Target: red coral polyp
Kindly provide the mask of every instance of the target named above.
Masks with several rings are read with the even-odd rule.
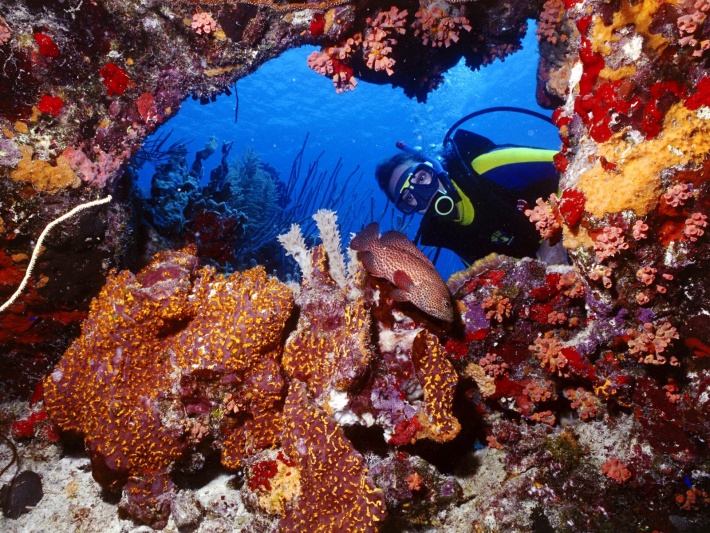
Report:
[[[320,36],[324,34],[325,28],[325,19],[323,13],[316,13],[310,23],[309,27],[309,31],[312,36]]]
[[[706,77],[697,82],[696,92],[687,99],[684,104],[686,108],[693,111],[699,109],[700,107],[710,105],[710,77]]]
[[[404,420],[396,424],[395,431],[388,440],[388,443],[397,446],[409,444],[413,442],[416,438],[417,433],[422,430],[422,426],[418,419],[415,415],[408,420]]]
[[[103,67],[99,71],[102,83],[106,89],[108,95],[110,96],[114,95],[119,96],[123,94],[128,87],[133,85],[126,71],[121,68],[113,62],[109,62]]]
[[[258,491],[267,492],[271,490],[270,480],[278,473],[278,465],[276,460],[266,460],[255,464],[251,470],[251,476],[248,483],[249,487],[252,491]]]
[[[564,191],[558,203],[558,210],[565,222],[570,227],[574,227],[578,225],[584,212],[584,210],[586,203],[586,197],[583,192],[573,188],[571,188]]]
[[[40,100],[37,107],[41,112],[55,116],[58,116],[64,104],[62,98],[47,95],[43,95]]]
[[[580,33],[582,41],[579,50],[579,56],[584,68],[582,76],[579,82],[580,90],[580,95],[588,95],[592,90],[598,78],[599,74],[606,64],[602,55],[593,51],[592,42],[587,38],[585,34],[592,20],[592,16],[585,16],[577,22],[577,26]]]
[[[589,127],[589,134],[597,142],[605,142],[615,133],[611,128],[612,115],[616,113],[628,117],[636,111],[641,108],[641,100],[636,96],[631,96],[628,89],[628,85],[623,79],[612,82],[606,82],[600,85],[592,95],[581,91],[575,102],[575,110]]]
[[[42,33],[35,33],[33,37],[39,48],[40,53],[45,56],[49,57],[54,58],[58,57],[60,53],[58,46],[54,42],[50,36]]]
[[[641,128],[645,134],[647,139],[652,139],[656,137],[660,134],[665,115],[670,106],[686,96],[684,87],[679,83],[675,81],[663,81],[656,83],[650,87],[651,98],[647,103],[644,110]]]

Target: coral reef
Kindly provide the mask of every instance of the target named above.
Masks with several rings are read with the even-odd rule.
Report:
[[[78,433],[86,445],[94,478],[109,491],[121,491],[124,514],[151,526],[199,527],[204,517],[179,480],[223,468],[232,473],[232,487],[220,504],[205,505],[225,529],[239,504],[250,513],[239,525],[250,531],[304,529],[336,532],[343,524],[364,531],[426,528],[444,531],[704,531],[709,529],[710,349],[708,130],[710,79],[707,63],[707,1],[566,0],[562,2],[443,1],[280,3],[264,0],[201,3],[119,1],[68,3],[10,0],[0,17],[1,91],[0,103],[0,292],[11,303],[0,315],[4,397],[26,397],[61,354],[26,410],[1,419],[5,430],[58,462],[56,438]],[[540,17],[540,101],[554,110],[563,145],[555,161],[562,175],[560,193],[539,201],[529,214],[544,238],[561,239],[572,264],[552,267],[531,259],[488,257],[448,280],[455,320],[437,321],[400,297],[390,281],[372,277],[352,259],[346,266],[333,214],[318,215],[323,245],[309,246],[297,227],[280,239],[301,268],[301,285],[290,287],[266,275],[263,267],[221,276],[194,255],[205,240],[179,251],[164,251],[135,274],[122,267],[137,264],[135,204],[123,167],[148,133],[174,113],[186,95],[208,100],[282,50],[305,43],[322,46],[309,61],[344,91],[360,80],[391,84],[422,101],[462,56],[473,69],[516,50],[527,17]],[[34,264],[29,255],[45,227],[71,208],[111,194],[113,201],[95,215],[83,211],[54,230]],[[182,226],[186,206],[199,202],[190,195],[155,217],[167,235]],[[214,225],[216,207],[204,202],[201,228],[213,227],[216,239],[239,224]],[[187,165],[177,157],[165,170],[189,186]],[[211,187],[226,199],[233,191],[225,173]],[[73,507],[71,521],[91,515]],[[13,295],[28,273],[25,291]],[[45,499],[67,492],[51,488]]]
[[[519,48],[520,38],[525,34],[525,18],[535,17],[542,2],[529,2],[504,5],[494,2],[484,5],[478,2],[447,2],[436,0],[423,0],[416,2],[393,3],[389,8],[373,3],[365,20],[366,25],[359,30],[355,23],[352,32],[337,35],[342,26],[327,13],[323,16],[314,15],[309,30],[311,35],[325,38],[326,43],[319,52],[313,52],[308,59],[308,66],[317,72],[332,79],[337,93],[355,89],[358,80],[379,83],[390,83],[396,87],[403,87],[405,94],[422,102],[426,101],[427,95],[443,82],[443,74],[463,56],[469,68],[476,69],[508,54]],[[415,71],[405,59],[416,55],[419,63]],[[489,24],[494,17],[497,22]]]
[[[229,470],[246,471],[245,498],[268,517],[278,517],[281,530],[304,529],[332,531],[344,520],[355,530],[370,531],[388,515],[383,493],[368,475],[368,466],[342,429],[351,425],[380,426],[391,444],[420,441],[449,442],[460,432],[460,425],[452,410],[458,377],[437,337],[423,328],[426,316],[411,306],[398,312],[404,323],[399,334],[410,338],[409,356],[390,341],[371,342],[373,291],[365,285],[376,282],[354,263],[346,267],[334,212],[323,211],[314,215],[324,244],[308,251],[297,226],[280,240],[302,266],[303,280],[294,297],[290,289],[258,268],[225,276],[217,275],[212,267],[200,267],[193,248],[163,252],[136,275],[126,271],[113,274],[91,306],[79,336],[44,382],[42,419],[30,414],[22,428],[32,438],[36,424],[48,418],[63,432],[82,436],[90,456],[94,478],[107,490],[122,493],[121,508],[134,519],[160,529],[168,525],[177,493],[173,477],[198,472],[216,455]],[[378,381],[409,389],[410,393],[398,403],[381,397]],[[457,498],[454,481],[440,491],[452,501]],[[392,310],[380,304],[379,314],[392,317]],[[313,453],[323,458],[323,463],[313,464]],[[298,309],[296,322],[291,318],[294,303]],[[379,445],[387,445],[380,432]]]
[[[472,68],[478,68],[493,51],[519,44],[527,19],[535,16],[538,1],[507,7],[501,1],[440,5],[448,14],[481,22],[479,27],[461,31],[459,41],[434,49],[423,44],[413,33],[414,13],[421,7],[432,7],[432,2],[383,5],[374,1],[282,2],[262,1],[216,2],[182,2],[123,0],[79,3],[70,7],[59,1],[10,0],[4,3],[0,21],[0,191],[3,200],[0,215],[0,246],[11,258],[28,255],[42,228],[57,215],[101,195],[112,194],[116,200],[110,215],[114,227],[107,239],[98,227],[83,229],[83,251],[72,262],[47,253],[28,289],[42,293],[42,313],[59,317],[32,323],[34,341],[47,345],[30,364],[16,362],[27,357],[27,343],[19,334],[2,345],[20,371],[0,377],[0,388],[12,397],[29,395],[35,383],[77,332],[78,320],[68,320],[69,312],[85,313],[89,298],[97,293],[112,267],[139,269],[159,247],[169,245],[145,237],[152,230],[138,227],[140,207],[130,189],[130,173],[124,171],[146,137],[177,112],[187,95],[207,104],[221,93],[230,94],[229,86],[287,49],[305,44],[362,51],[352,66],[343,61],[331,68],[339,91],[354,87],[357,78],[374,83],[391,83],[421,100],[443,80],[444,73],[464,55]],[[208,208],[195,221],[193,234],[199,232],[210,242],[195,242],[220,265],[229,262],[231,244],[219,240],[226,233],[246,234],[241,217]],[[12,294],[19,263],[3,261],[2,297]],[[71,263],[102,265],[72,281],[67,274]],[[419,49],[423,52],[417,65],[401,60]],[[19,317],[11,327],[17,332],[28,331],[24,318]],[[277,252],[274,243],[258,262],[265,263]],[[166,225],[177,224],[176,213],[164,213]],[[318,207],[298,217],[305,220]],[[251,257],[238,267],[252,266]]]

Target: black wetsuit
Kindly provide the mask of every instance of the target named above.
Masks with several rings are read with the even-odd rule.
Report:
[[[519,258],[526,256],[534,257],[542,239],[534,225],[523,212],[526,207],[533,208],[537,198],[547,199],[551,193],[557,192],[559,177],[550,156],[548,161],[518,162],[499,166],[494,170],[480,175],[470,166],[468,170],[462,165],[469,165],[479,156],[500,148],[485,137],[463,130],[458,130],[452,138],[462,158],[453,154],[447,157],[447,168],[450,177],[470,201],[474,209],[473,222],[464,226],[452,218],[437,216],[431,207],[424,216],[420,228],[420,245],[449,248],[469,264],[493,252]],[[516,177],[524,174],[527,179],[520,181]],[[517,182],[514,187],[505,186]],[[546,151],[546,157],[553,151]]]

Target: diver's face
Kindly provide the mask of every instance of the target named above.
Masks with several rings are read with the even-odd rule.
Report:
[[[414,164],[401,164],[395,168],[389,182],[390,195],[395,199],[395,206],[401,211],[407,214],[416,213],[425,213],[434,195],[441,186],[438,179],[434,179],[434,171],[429,163],[416,163]]]

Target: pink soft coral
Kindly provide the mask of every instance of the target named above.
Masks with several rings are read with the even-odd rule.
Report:
[[[640,329],[631,329],[627,330],[627,334],[632,337],[628,342],[629,352],[630,354],[639,356],[639,362],[648,364],[659,365],[665,364],[667,360],[665,356],[661,355],[666,349],[672,340],[680,338],[677,331],[669,322],[665,322],[657,328],[653,323],[644,323]],[[671,365],[678,365],[677,361],[673,355],[671,358]]]
[[[708,227],[707,215],[697,212],[691,214],[689,218],[685,222],[685,228],[683,229],[683,233],[690,241],[695,242],[704,234],[704,228]]]
[[[617,458],[613,457],[604,464],[601,469],[606,476],[618,483],[622,483],[629,480],[631,478],[631,474],[626,465]]]
[[[651,285],[655,278],[655,274],[657,273],[657,269],[649,266],[644,266],[637,271],[636,276],[638,280],[647,285]]]
[[[684,205],[685,201],[693,196],[693,192],[692,185],[685,183],[678,183],[673,186],[663,195],[663,199],[672,207],[676,207]]]
[[[441,7],[437,5],[433,5],[427,8],[422,7],[415,14],[416,20],[414,24],[414,35],[420,36],[424,45],[430,45],[434,47],[449,47],[452,42],[458,42],[460,31],[464,30],[468,32],[472,29],[467,18],[462,16],[451,16]]]
[[[603,232],[598,236],[594,243],[597,261],[601,261],[609,257],[614,256],[623,250],[628,249],[629,245],[625,242],[622,228],[612,226],[603,228]]]
[[[407,10],[400,11],[393,5],[389,11],[379,12],[375,18],[368,18],[367,22],[371,29],[366,33],[362,43],[363,53],[367,67],[376,71],[385,70],[388,75],[392,75],[395,62],[389,55],[392,51],[392,46],[397,43],[394,34],[405,34],[405,27]]]
[[[319,51],[314,51],[307,57],[307,64],[309,68],[322,75],[327,76],[333,76],[333,61],[327,53]]]
[[[560,225],[556,207],[558,200],[557,195],[552,193],[547,203],[540,198],[537,199],[537,205],[532,209],[525,210],[524,213],[535,225],[540,234],[543,239],[550,239],[556,236],[561,226]]]
[[[388,55],[393,51],[390,43],[397,42],[387,38],[387,33],[383,30],[379,28],[374,28],[367,33],[363,42],[363,52],[367,67],[373,70],[378,71],[385,70],[389,76],[394,73],[393,68],[395,60]]]
[[[195,33],[200,34],[209,34],[213,32],[217,29],[217,24],[210,12],[200,12],[194,14],[192,20],[191,26]]]
[[[562,369],[567,366],[567,359],[562,353],[563,348],[560,342],[554,338],[536,338],[533,345],[529,345],[529,349],[541,362],[541,366],[553,373],[557,373],[561,376],[565,375]]]
[[[635,240],[642,240],[648,238],[648,233],[649,227],[643,220],[639,219],[634,223],[632,230],[632,235]]]
[[[710,2],[706,0],[684,0],[678,4],[683,9],[683,13],[677,20],[677,24],[681,37],[678,41],[681,46],[692,48],[692,57],[701,57],[706,50],[710,49],[710,39],[708,39],[705,30],[706,13],[710,10]]]

